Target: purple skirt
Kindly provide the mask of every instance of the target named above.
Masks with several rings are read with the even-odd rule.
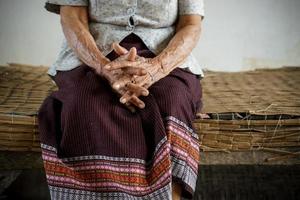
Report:
[[[171,199],[173,181],[181,184],[183,189],[182,198],[192,199],[196,185],[199,157],[199,139],[193,128],[192,122],[202,107],[201,99],[202,91],[200,82],[196,75],[179,68],[172,71],[169,75],[152,85],[149,89],[149,96],[141,98],[146,104],[145,109],[137,109],[137,113],[132,113],[119,102],[119,97],[111,88],[107,81],[95,74],[90,67],[83,65],[72,70],[66,71],[58,71],[54,78],[59,90],[53,92],[45,99],[38,112],[39,128],[42,151],[42,156],[51,198],[56,200],[61,199],[76,199],[80,200],[93,199]],[[132,34],[123,40],[120,44],[128,49],[133,46],[137,47],[139,56],[150,57],[155,56],[136,35]],[[115,52],[111,52],[107,57],[112,60],[118,56]]]

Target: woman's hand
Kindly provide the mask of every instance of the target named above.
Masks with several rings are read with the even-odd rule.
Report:
[[[135,93],[135,91],[142,87],[147,89],[154,83],[167,75],[167,74],[163,72],[160,63],[157,59],[153,58],[146,58],[138,56],[138,58],[133,61],[132,60],[122,59],[117,61],[113,61],[104,66],[104,69],[112,72],[122,70],[130,70],[134,71],[145,70],[146,74],[137,76],[138,75],[133,75],[130,81],[122,79],[114,83],[116,85],[122,87],[126,87],[127,89],[126,93],[120,98],[120,103],[125,103],[129,102],[133,100],[141,94]],[[119,44],[117,48],[123,48]]]
[[[183,15],[179,17],[178,23],[176,26],[176,33],[170,41],[165,49],[158,55],[154,58],[145,58],[141,57],[134,61],[130,61],[112,62],[104,66],[105,70],[113,71],[121,69],[128,67],[135,68],[141,68],[147,70],[147,74],[143,76],[132,77],[131,83],[127,83],[128,90],[120,99],[121,102],[126,102],[130,101],[131,97],[131,90],[134,90],[134,84],[145,88],[149,88],[152,84],[164,77],[168,75],[172,70],[182,65],[190,54],[199,39],[201,31],[201,23],[202,17],[199,15]],[[122,84],[117,82],[116,82],[116,84]]]
[[[121,69],[112,71],[107,70],[100,67],[95,70],[97,74],[102,76],[107,79],[114,90],[122,96],[126,93],[128,93],[127,88],[128,83],[132,81],[134,77],[144,76],[147,72],[141,68],[137,68],[125,67]],[[130,91],[130,101],[124,102],[131,111],[134,111],[134,107],[131,105],[134,105],[140,108],[144,108],[145,106],[144,102],[137,97],[142,96],[146,96],[149,94],[148,90],[143,87],[133,84],[129,85]],[[116,59],[112,62],[121,62],[125,60],[128,61],[134,61],[137,56],[136,48],[131,48],[129,52],[118,44],[114,42],[113,48],[117,54],[121,55]],[[107,64],[111,64],[110,60]]]
[[[131,73],[132,74],[139,74],[138,72],[131,70],[127,70],[127,73],[123,73],[123,70],[115,71],[113,73],[102,68],[104,65],[110,63],[110,60],[104,56],[97,46],[96,42],[89,31],[88,24],[88,11],[87,7],[81,6],[61,6],[60,8],[61,22],[64,33],[69,45],[79,58],[83,62],[94,70],[97,74],[102,76],[107,79],[113,87],[116,81],[122,79],[129,81],[132,77]],[[122,96],[126,91],[121,88],[115,91]],[[145,94],[143,89],[139,88],[139,90],[135,92],[141,95]],[[135,105],[141,105],[141,104],[138,98],[134,98]],[[130,55],[133,57],[125,58],[130,60],[134,58],[133,54]],[[134,108],[127,103],[128,107],[132,110]]]

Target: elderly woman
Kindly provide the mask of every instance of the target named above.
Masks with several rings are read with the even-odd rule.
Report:
[[[48,73],[60,89],[51,93],[44,101],[39,110],[38,117],[43,160],[51,199],[168,199],[192,199],[196,184],[199,156],[199,139],[191,124],[202,107],[202,91],[200,83],[203,73],[199,65],[191,53],[199,38],[201,29],[201,23],[204,13],[203,0],[48,0],[45,6],[47,10],[60,14],[62,28],[65,37],[58,59],[49,69]]]

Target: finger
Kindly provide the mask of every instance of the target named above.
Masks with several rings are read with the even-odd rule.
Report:
[[[137,97],[138,96],[132,95],[130,99],[130,103],[131,103],[140,108],[143,109],[145,106],[144,102]]]
[[[122,61],[113,61],[110,63],[104,66],[104,69],[109,70],[114,70],[123,68],[128,67],[134,67],[139,68],[137,67],[142,68],[140,67],[139,66],[139,62],[131,61],[124,60]]]
[[[125,103],[129,102],[134,105],[140,108],[144,108],[145,106],[144,102],[139,99],[136,95],[129,91],[128,91],[120,98],[120,102],[124,104],[127,104]]]
[[[130,83],[128,83],[127,86],[128,90],[135,94],[137,96],[144,95],[142,96],[147,96],[149,95],[149,91],[145,88],[136,84]]]
[[[113,83],[112,86],[112,88],[118,91],[126,86],[127,83],[131,81],[130,80],[129,77],[123,77]]]
[[[130,100],[132,95],[131,91],[127,91],[126,93],[125,91],[125,95],[124,93],[120,99],[120,102],[123,104],[125,104]]]
[[[128,102],[124,104],[126,105],[125,106],[133,113],[136,111],[135,107],[130,104],[132,103]]]
[[[125,48],[119,45],[118,43],[114,42],[112,45],[115,52],[119,55],[124,55],[128,53],[128,50]]]
[[[134,79],[136,84],[138,84],[138,85],[143,87],[147,89],[153,84],[150,77],[148,76],[138,76]]]
[[[129,54],[127,60],[130,61],[135,61],[135,59],[137,55],[137,51],[135,47],[132,47],[129,52]]]
[[[146,83],[142,86],[147,89],[152,85],[150,83]]]
[[[127,68],[123,68],[123,71],[127,74],[131,75],[135,75],[142,76],[147,74],[147,71],[144,69],[140,68],[126,67]]]

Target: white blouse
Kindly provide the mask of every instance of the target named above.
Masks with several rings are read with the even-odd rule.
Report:
[[[157,55],[164,49],[175,34],[175,24],[179,15],[197,14],[204,17],[204,5],[203,0],[47,0],[45,7],[49,12],[59,13],[59,5],[88,6],[89,14],[89,25],[90,31],[96,42],[99,49],[105,56],[112,51],[111,43],[115,42],[119,42],[131,33],[138,35],[150,50]],[[65,37],[57,61],[48,69],[48,74],[52,76],[56,75],[56,70],[60,70],[64,71],[73,69],[83,64],[68,45]],[[193,73],[204,77],[201,67],[192,52],[180,67],[188,70]]]

